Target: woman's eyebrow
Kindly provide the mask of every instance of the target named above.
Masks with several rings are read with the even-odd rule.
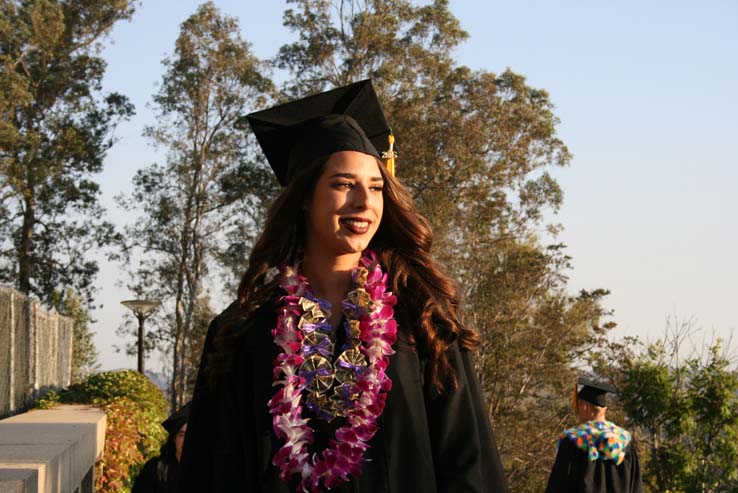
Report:
[[[335,173],[329,177],[330,179],[340,177],[348,179],[356,179],[357,175],[350,173]],[[384,179],[380,176],[374,176],[369,178],[370,181],[375,182],[380,182]]]

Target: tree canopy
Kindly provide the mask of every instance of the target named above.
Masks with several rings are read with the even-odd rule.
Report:
[[[738,370],[730,352],[730,345],[720,339],[698,344],[694,343],[698,332],[692,319],[680,321],[675,317],[669,317],[664,335],[648,345],[637,338],[607,343],[595,354],[594,363],[600,372],[607,375],[617,387],[620,404],[630,426],[635,430],[644,458],[644,483],[652,491],[672,491],[699,493],[737,490],[738,483]]]
[[[128,227],[129,245],[140,259],[132,273],[132,289],[166,302],[153,334],[160,347],[172,356],[172,404],[175,409],[184,403],[188,381],[197,368],[198,361],[191,361],[192,344],[199,353],[208,321],[205,314],[211,315],[205,281],[221,267],[233,285],[233,273],[242,266],[250,242],[260,225],[265,202],[273,193],[276,184],[264,163],[255,157],[253,139],[242,126],[235,125],[241,115],[264,103],[273,90],[266,66],[251,53],[250,45],[241,38],[237,21],[221,13],[212,2],[206,2],[182,24],[172,57],[164,60],[165,71],[159,91],[153,97],[158,122],[144,131],[152,143],[167,150],[166,163],[143,167],[134,176],[134,193],[123,201],[128,208],[142,213],[141,219]]]
[[[116,238],[113,225],[105,221],[98,200],[100,191],[94,175],[101,171],[105,155],[114,142],[113,131],[117,123],[133,114],[133,107],[123,95],[101,93],[101,81],[107,64],[97,54],[101,41],[117,21],[129,19],[135,10],[133,0],[107,0],[96,2],[77,0],[1,0],[0,6],[0,63],[3,69],[0,75],[0,281],[11,283],[26,294],[34,294],[50,306],[55,292],[63,295],[68,287],[81,294],[86,304],[92,302],[98,263],[90,254],[96,249],[112,243]]]

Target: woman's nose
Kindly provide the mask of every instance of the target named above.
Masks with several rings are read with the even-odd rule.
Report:
[[[352,189],[351,205],[356,208],[364,209],[368,207],[369,197],[369,193],[368,186],[358,184]]]

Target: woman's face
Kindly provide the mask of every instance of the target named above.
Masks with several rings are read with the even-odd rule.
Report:
[[[366,249],[377,230],[383,214],[383,179],[379,169],[379,165],[375,157],[357,151],[341,151],[332,154],[327,161],[322,174],[318,180],[307,207],[306,218],[307,243],[306,250],[313,253],[321,252],[337,256],[360,252]]]

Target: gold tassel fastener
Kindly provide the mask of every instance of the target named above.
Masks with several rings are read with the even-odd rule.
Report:
[[[397,154],[393,148],[395,140],[394,135],[390,132],[388,139],[389,146],[388,150],[382,153],[382,158],[385,159],[386,168],[389,174],[394,177],[395,175],[395,161]]]

